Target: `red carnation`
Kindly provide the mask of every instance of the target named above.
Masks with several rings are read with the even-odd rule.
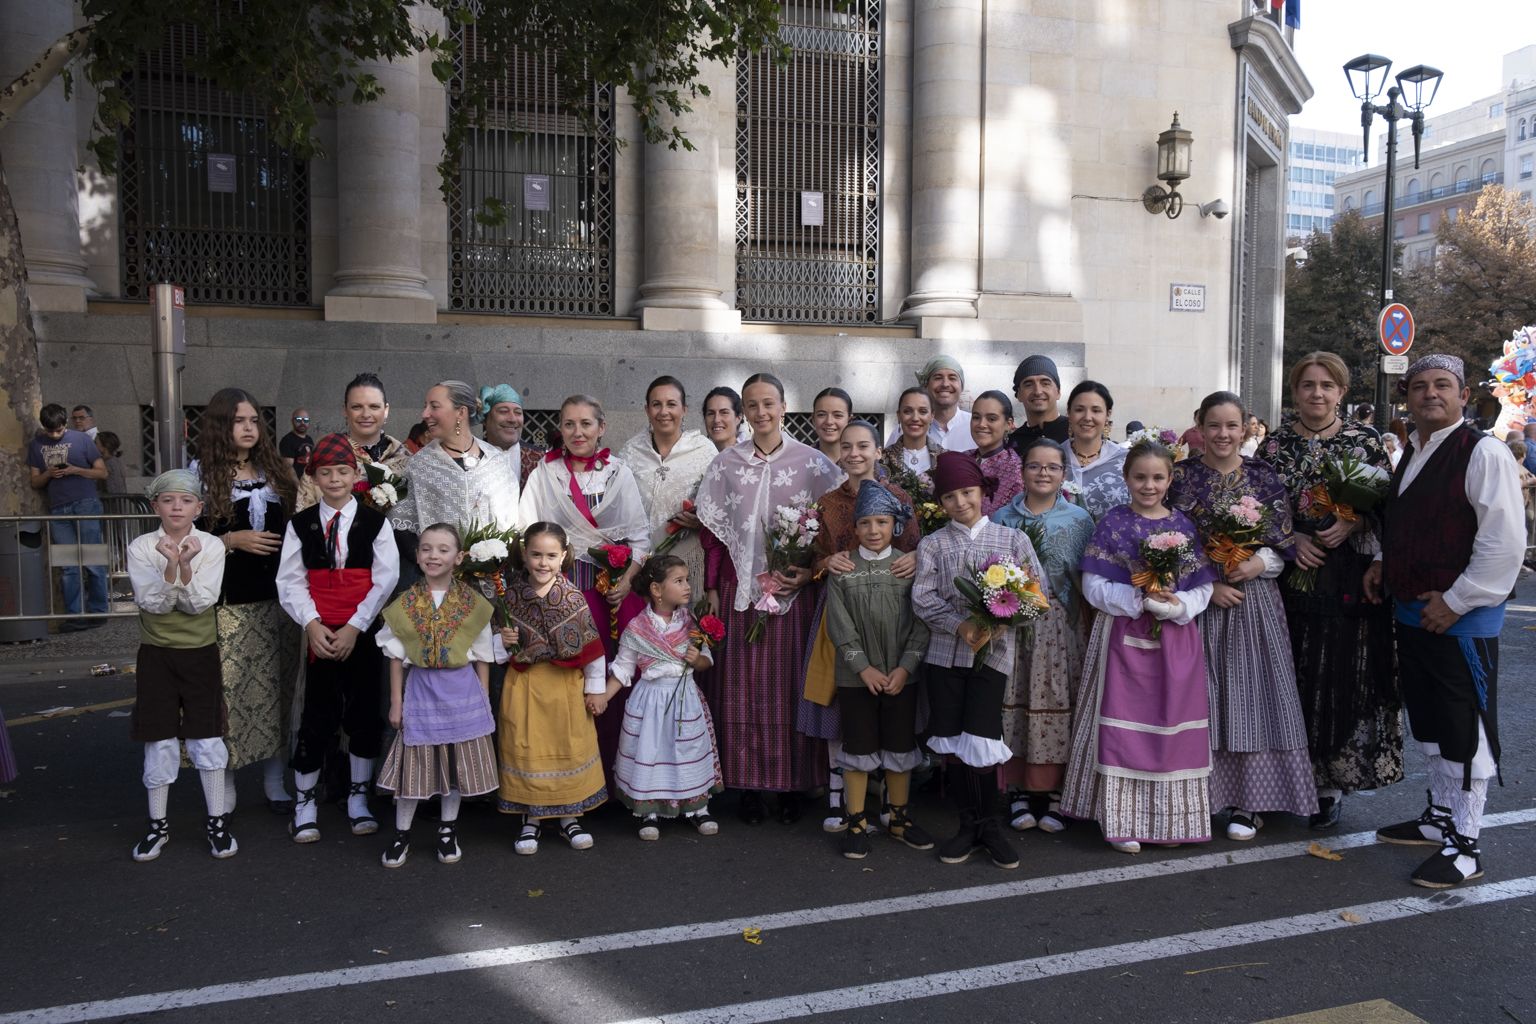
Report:
[[[682,504],[682,508],[684,512],[693,512],[696,508],[695,503],[689,499],[685,499]]]
[[[367,494],[370,489],[370,485],[365,478],[354,483],[352,490],[354,494]]]
[[[609,566],[617,570],[623,570],[629,563],[632,556],[632,550],[629,546],[619,545],[611,545],[606,547],[606,555]]]
[[[710,614],[706,614],[699,619],[698,624],[700,631],[707,637],[711,644],[718,644],[724,639],[726,630],[723,621],[717,616]]]

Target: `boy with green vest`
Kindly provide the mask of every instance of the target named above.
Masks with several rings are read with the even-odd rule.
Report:
[[[182,469],[160,474],[148,490],[160,527],[135,539],[128,547],[127,566],[140,616],[141,642],[137,655],[136,696],[131,722],[131,738],[145,743],[143,780],[149,796],[149,831],[132,850],[135,861],[155,860],[169,838],[167,807],[169,786],[178,776],[181,741],[185,741],[188,757],[199,772],[207,808],[206,834],[213,857],[221,859],[235,855],[238,846],[224,825],[225,777],[228,754],[223,738],[225,719],[214,607],[220,595],[225,559],[224,543],[192,525],[202,511],[201,485],[195,473]]]

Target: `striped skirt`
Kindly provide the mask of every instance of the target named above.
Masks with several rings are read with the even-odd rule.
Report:
[[[623,712],[623,728],[614,769],[618,797],[634,814],[673,817],[706,808],[710,797],[724,789],[710,712],[692,678],[637,680]]]
[[[400,799],[422,799],[445,795],[454,788],[465,796],[478,796],[498,789],[497,758],[492,736],[488,735],[459,743],[416,746],[406,746],[402,733],[396,733],[378,775],[377,787],[394,793]]]
[[[1211,606],[1199,617],[1210,696],[1212,757],[1211,798],[1213,808],[1235,807],[1246,810],[1310,814],[1316,811],[1316,793],[1283,603],[1275,579],[1254,579],[1243,585],[1244,601],[1232,609]]]

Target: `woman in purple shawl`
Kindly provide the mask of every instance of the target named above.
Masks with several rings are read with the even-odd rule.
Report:
[[[1196,542],[1196,528],[1186,515],[1164,505],[1173,469],[1173,455],[1159,444],[1135,445],[1123,467],[1132,503],[1111,509],[1099,522],[1081,561],[1083,597],[1100,612],[1092,631],[1074,715],[1071,750],[1061,808],[1069,816],[1098,821],[1109,844],[1120,852],[1139,853],[1143,842],[1172,845],[1210,839],[1209,773],[1211,764],[1208,722],[1210,710],[1200,633],[1194,621],[1209,602],[1215,573]],[[1166,573],[1147,556],[1158,548],[1169,563]]]

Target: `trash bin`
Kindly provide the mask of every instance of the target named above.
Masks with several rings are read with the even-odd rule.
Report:
[[[44,548],[43,523],[39,522],[0,523],[0,642],[10,643],[43,639],[48,635],[48,620],[17,620],[11,617],[24,614],[41,615],[48,614],[50,583]]]

